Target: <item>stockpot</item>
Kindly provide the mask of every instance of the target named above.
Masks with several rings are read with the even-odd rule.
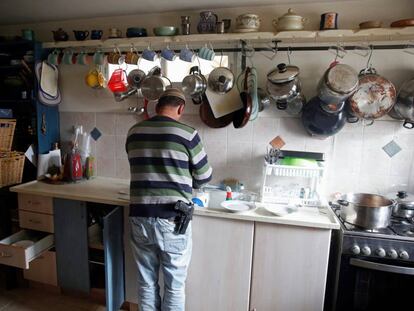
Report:
[[[346,99],[354,93],[358,86],[358,73],[351,66],[344,64],[336,64],[329,67],[325,72],[323,76],[318,83],[317,90],[318,97],[322,100],[323,104],[321,106],[325,111],[334,113],[343,109]]]
[[[291,65],[287,65],[281,62],[278,66],[267,74],[267,92],[276,102],[281,103],[286,103],[291,99],[298,95],[301,90],[301,86],[299,78],[299,68],[295,66]],[[279,109],[286,109],[286,105],[281,105],[277,104]]]
[[[398,94],[397,101],[393,107],[389,114],[392,117],[396,119],[404,120],[403,126],[408,129],[414,128],[414,79],[405,82],[402,86]]]
[[[149,100],[158,100],[163,92],[168,88],[171,87],[171,81],[166,77],[161,75],[161,68],[155,66],[143,80],[141,86],[141,90],[143,97]]]
[[[341,207],[340,212],[340,216],[345,222],[367,229],[375,229],[384,228],[388,226],[390,222],[390,218],[394,209],[396,202],[380,195],[364,193],[349,193],[342,196],[337,202]]]

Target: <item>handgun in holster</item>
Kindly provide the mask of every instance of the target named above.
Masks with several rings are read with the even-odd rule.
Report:
[[[180,200],[175,204],[174,209],[178,212],[178,216],[176,218],[176,224],[174,232],[176,234],[185,234],[186,231],[189,224],[192,219],[194,208],[192,203],[186,203]]]

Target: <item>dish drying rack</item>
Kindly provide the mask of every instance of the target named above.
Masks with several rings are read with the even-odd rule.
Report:
[[[276,164],[269,164],[265,160],[263,170],[263,175],[261,193],[261,203],[288,204],[293,202],[302,206],[313,207],[317,207],[321,205],[321,190],[324,173],[324,163],[321,161],[315,161],[315,167],[306,167]]]

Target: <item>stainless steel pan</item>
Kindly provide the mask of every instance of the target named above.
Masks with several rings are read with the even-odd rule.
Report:
[[[361,193],[349,193],[342,196],[338,201],[341,207],[340,216],[344,221],[357,226],[368,229],[375,229],[387,227],[389,225],[392,212],[396,202],[383,196],[373,194]]]

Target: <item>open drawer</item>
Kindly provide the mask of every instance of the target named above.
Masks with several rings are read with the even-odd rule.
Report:
[[[43,233],[26,230],[22,230],[0,241],[0,264],[26,269],[30,268],[29,267],[29,263],[36,258],[41,255],[41,253],[52,247],[54,243],[54,236]],[[30,240],[34,242],[32,246],[25,247],[20,246],[12,244],[22,240]]]

